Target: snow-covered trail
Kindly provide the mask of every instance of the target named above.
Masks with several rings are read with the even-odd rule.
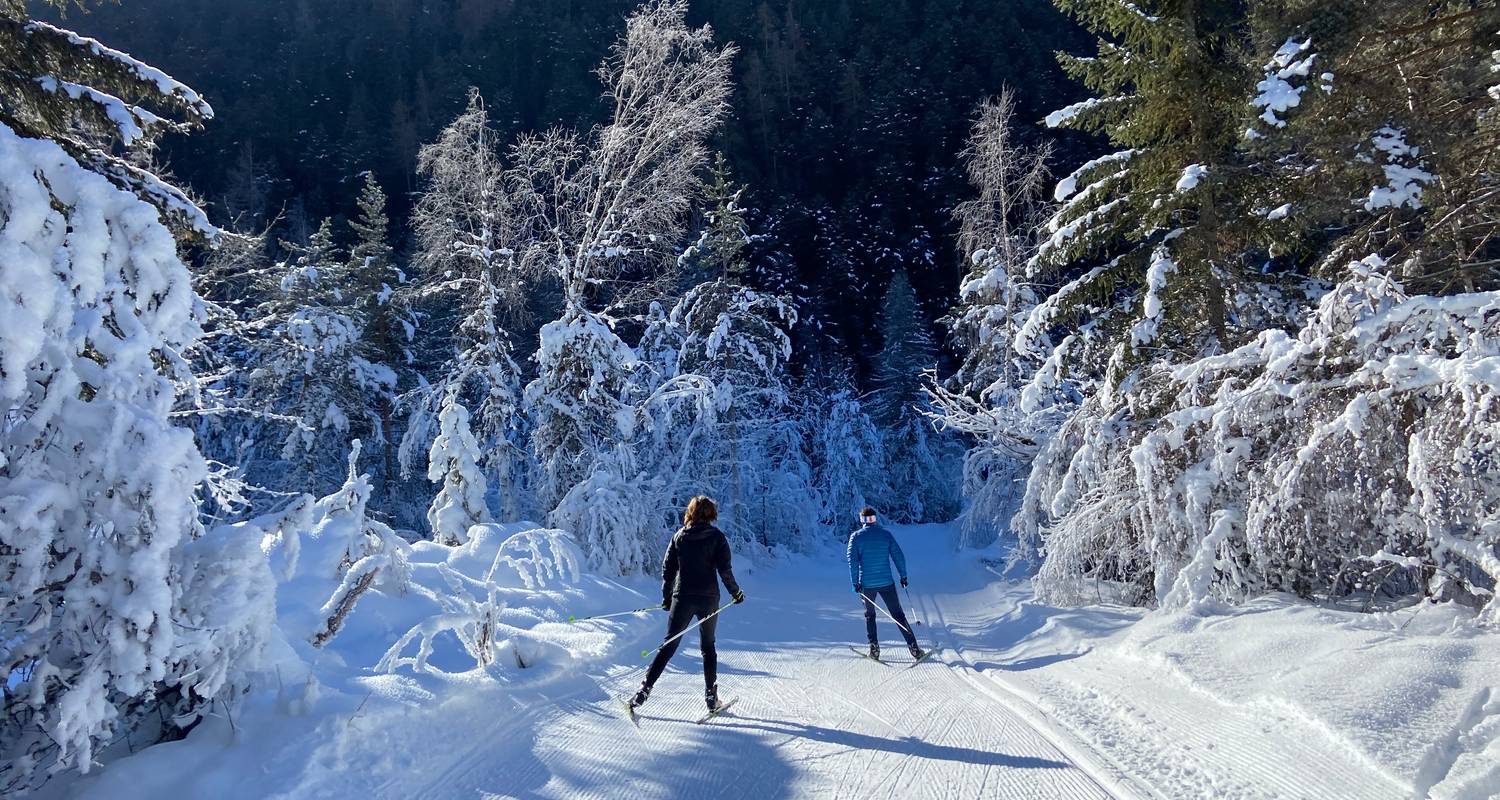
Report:
[[[879,665],[849,652],[848,645],[863,641],[863,618],[836,565],[831,570],[779,570],[744,580],[751,601],[723,613],[719,637],[721,695],[739,701],[730,713],[705,726],[694,723],[703,714],[701,665],[693,632],[633,726],[620,712],[619,700],[639,681],[639,648],[650,645],[660,631],[645,632],[615,663],[574,684],[561,696],[538,695],[522,719],[497,712],[495,729],[468,740],[439,767],[407,773],[374,789],[382,796],[422,798],[523,797],[709,798],[713,797],[944,798],[964,797],[1109,798],[1117,795],[1056,742],[1057,734],[1035,726],[998,692],[987,692],[965,664],[950,664],[946,653],[912,668]],[[882,617],[882,634],[893,657],[904,657],[894,625]],[[916,626],[925,646],[934,640],[930,624]]]
[[[644,672],[640,650],[657,645],[666,619],[660,613],[570,625],[549,621],[546,636],[568,631],[577,656],[554,669],[382,674],[366,668],[405,624],[348,631],[347,649],[314,655],[329,691],[291,681],[280,691],[255,694],[230,717],[214,717],[185,741],[155,745],[59,790],[69,800],[212,796],[218,800],[568,798],[1235,798],[1239,800],[1381,800],[1428,796],[1456,800],[1499,796],[1500,702],[1490,702],[1495,650],[1481,640],[1449,642],[1455,611],[1438,609],[1417,620],[1410,641],[1392,639],[1412,618],[1350,615],[1274,598],[1223,615],[1152,615],[1116,605],[1058,608],[1038,603],[1029,580],[1002,580],[978,554],[954,555],[947,525],[896,528],[909,559],[913,585],[908,611],[923,646],[943,648],[935,658],[911,668],[879,665],[849,651],[864,638],[862,612],[837,553],[740,573],[749,601],[724,611],[719,628],[720,694],[738,701],[731,712],[705,725],[697,636],[691,632],[634,726],[620,708]],[[657,588],[642,579],[631,589],[615,584],[603,604],[641,605]],[[881,637],[893,659],[906,657],[893,622],[879,617]],[[1458,649],[1450,657],[1432,658],[1437,642]]]

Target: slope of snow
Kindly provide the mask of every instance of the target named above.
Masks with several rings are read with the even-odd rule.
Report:
[[[876,664],[848,651],[864,639],[862,612],[836,552],[740,575],[749,601],[722,613],[719,634],[720,694],[739,700],[732,712],[705,726],[692,724],[704,708],[696,634],[690,633],[634,727],[621,713],[620,700],[634,688],[665,621],[659,612],[569,624],[566,617],[648,606],[658,591],[654,580],[608,581],[586,574],[540,583],[523,610],[519,591],[511,620],[565,653],[532,668],[465,669],[457,642],[440,643],[432,659],[447,671],[377,673],[371,668],[385,648],[432,609],[423,597],[367,596],[325,653],[286,644],[283,674],[227,716],[208,721],[184,741],[149,747],[54,793],[79,798],[198,796],[221,798],[764,797],[968,797],[1483,798],[1500,791],[1500,704],[1495,689],[1500,644],[1459,609],[1437,605],[1364,615],[1274,598],[1211,614],[1155,613],[1110,605],[1105,585],[1095,606],[1065,610],[1037,604],[1027,579],[1003,574],[999,550],[954,555],[952,526],[896,527],[910,560],[913,627],[922,643],[946,649],[914,669]],[[417,544],[412,553],[413,585],[444,569],[467,575],[491,569],[498,542],[525,527],[490,526],[463,549]],[[905,658],[894,625],[882,615],[879,627],[890,659]]]

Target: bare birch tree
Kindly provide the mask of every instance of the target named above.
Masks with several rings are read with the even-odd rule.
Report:
[[[625,32],[598,70],[613,111],[610,123],[585,136],[559,128],[522,138],[514,147],[506,184],[518,215],[517,259],[524,268],[555,275],[563,285],[566,304],[583,307],[600,296],[622,302],[646,296],[668,275],[687,210],[702,190],[702,172],[708,157],[707,142],[729,110],[733,45],[715,46],[712,28],[686,26],[686,0],[650,0],[628,18]]]
[[[650,0],[627,19],[626,30],[598,71],[614,110],[610,123],[584,136],[560,128],[518,140],[505,183],[518,220],[514,247],[518,264],[528,272],[556,277],[564,292],[562,317],[542,328],[537,377],[526,389],[525,400],[532,417],[531,447],[538,466],[541,507],[553,508],[571,489],[594,474],[600,459],[634,434],[632,409],[621,395],[637,359],[618,337],[600,304],[626,305],[661,294],[672,280],[686,213],[702,191],[708,141],[729,110],[732,46],[715,46],[710,27],[688,28],[685,0]]]
[[[1025,280],[1026,265],[1036,250],[1036,230],[1046,208],[1042,193],[1048,179],[1049,146],[1027,147],[1016,141],[1012,122],[1016,106],[1010,88],[979,106],[963,158],[976,196],[954,209],[960,225],[959,254],[971,269],[960,289],[961,305],[950,322],[955,337],[967,355],[959,371],[946,386],[929,389],[938,425],[974,438],[975,444],[964,460],[964,492],[971,500],[964,514],[964,534],[975,544],[999,530],[1019,499],[1019,479],[1049,426],[1052,386],[1047,379],[1053,372],[1017,348],[1022,322],[1038,299]]]

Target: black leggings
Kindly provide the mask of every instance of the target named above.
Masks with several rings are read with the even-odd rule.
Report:
[[[895,584],[889,586],[873,588],[863,588],[860,592],[864,601],[864,612],[868,641],[873,644],[878,642],[876,630],[876,618],[877,610],[874,605],[874,600],[877,595],[883,600],[892,617],[897,621],[899,629],[909,648],[917,648],[917,642],[902,609]]]
[[[698,628],[699,632],[706,688],[716,684],[717,659],[715,641],[717,617],[709,617],[719,608],[713,598],[680,597],[675,599],[671,607],[666,639],[671,639],[686,630],[695,618],[706,619]],[[648,669],[645,681],[647,687],[653,687],[681,642],[681,638],[676,638],[660,648]]]

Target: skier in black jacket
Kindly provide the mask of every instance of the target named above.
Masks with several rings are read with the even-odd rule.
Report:
[[[717,657],[715,647],[716,613],[720,597],[718,585],[720,578],[736,603],[744,602],[745,597],[733,575],[729,545],[726,536],[712,524],[717,518],[717,509],[712,499],[699,495],[691,500],[684,516],[684,526],[672,538],[663,561],[663,608],[670,612],[665,645],[660,648],[649,667],[641,687],[628,704],[632,709],[643,704],[680,643],[676,637],[688,628],[695,617],[705,620],[699,627],[706,690],[706,703],[711,712],[720,708],[716,682]]]

